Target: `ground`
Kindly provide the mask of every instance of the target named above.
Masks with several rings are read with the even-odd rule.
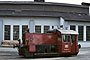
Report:
[[[25,58],[18,55],[17,48],[12,48],[0,47],[0,60],[90,60],[90,47],[88,48],[84,47],[86,48],[81,48],[79,54],[77,56],[63,57],[49,57],[35,58]]]

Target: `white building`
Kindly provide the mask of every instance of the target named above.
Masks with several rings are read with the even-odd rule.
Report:
[[[85,5],[77,5],[71,4],[59,3],[43,2],[34,2],[30,1],[24,2],[26,1],[22,2],[24,1],[19,2],[15,1],[12,2],[8,1],[10,2],[6,1],[8,2],[0,2],[0,33],[1,31],[0,36],[0,46],[2,41],[17,41],[19,39],[23,40],[23,34],[25,30],[25,29],[29,28],[31,33],[35,33],[33,32],[40,33],[44,33],[49,29],[58,28],[56,27],[61,25],[61,19],[64,19],[64,29],[69,29],[74,30],[78,32],[79,32],[79,43],[84,47],[90,47],[90,31],[89,33],[90,27],[90,18],[89,14],[88,10],[89,12],[89,7]]]

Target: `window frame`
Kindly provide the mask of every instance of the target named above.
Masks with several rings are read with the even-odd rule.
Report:
[[[70,25],[70,30],[72,30],[76,31],[76,25]],[[74,29],[71,29],[71,27],[74,27]]]
[[[11,39],[11,25],[4,25],[4,36],[4,40],[10,40]],[[5,34],[6,36],[5,32],[7,32],[5,30],[5,26],[10,26],[9,28],[10,28],[9,32],[10,36],[9,34],[9,39],[5,39],[6,38]]]
[[[63,34],[62,37],[62,42],[66,43],[71,43],[71,35],[68,35]],[[70,36],[70,40],[65,42],[64,42],[63,37],[65,35],[66,36]]]
[[[41,33],[41,25],[35,25],[35,33]],[[39,26],[40,28],[40,32],[36,32],[36,26]]]
[[[44,25],[44,33],[48,33],[46,32],[45,31],[45,26],[48,26],[49,28],[47,31],[51,28],[50,27],[49,25]]]
[[[90,26],[86,26],[86,41],[90,41],[89,39],[90,39],[89,37],[88,39],[89,35],[88,31],[90,28],[87,27],[90,27]]]
[[[26,29],[28,29],[28,25],[22,25],[22,40],[25,39],[25,36],[23,37],[23,35],[25,32],[23,32],[23,26],[26,27],[27,26],[27,28]],[[26,32],[27,32],[27,31]]]
[[[20,32],[20,25],[13,25],[13,40],[17,40],[19,39],[20,35],[19,36]],[[18,26],[18,37],[15,39],[14,38],[14,26]],[[17,32],[16,31],[16,33],[17,33]],[[17,35],[16,34],[16,36],[17,36]]]
[[[57,37],[58,40],[61,41],[61,33],[59,33]]]
[[[78,28],[78,33],[79,33],[78,37],[78,41],[82,41],[83,41],[83,39],[84,32],[83,33],[84,29],[83,30],[84,26],[83,25],[79,25]],[[80,33],[80,27],[82,27],[82,33]],[[79,38],[80,34],[82,34],[82,38],[81,38]],[[79,40],[81,39],[82,39],[82,40]]]
[[[72,34],[71,38],[73,44],[76,40],[76,35],[73,35]],[[73,41],[72,37],[74,36],[75,39]]]

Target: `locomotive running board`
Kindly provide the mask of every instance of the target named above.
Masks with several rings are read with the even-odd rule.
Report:
[[[57,53],[36,53],[33,55],[40,56],[38,55],[43,56],[59,56],[61,54]]]

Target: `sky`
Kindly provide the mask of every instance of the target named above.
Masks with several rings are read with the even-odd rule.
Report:
[[[90,0],[45,0],[45,2],[53,2],[64,3],[75,4],[79,4],[79,5],[83,2],[90,3]],[[0,0],[1,1],[35,1],[33,0]]]

